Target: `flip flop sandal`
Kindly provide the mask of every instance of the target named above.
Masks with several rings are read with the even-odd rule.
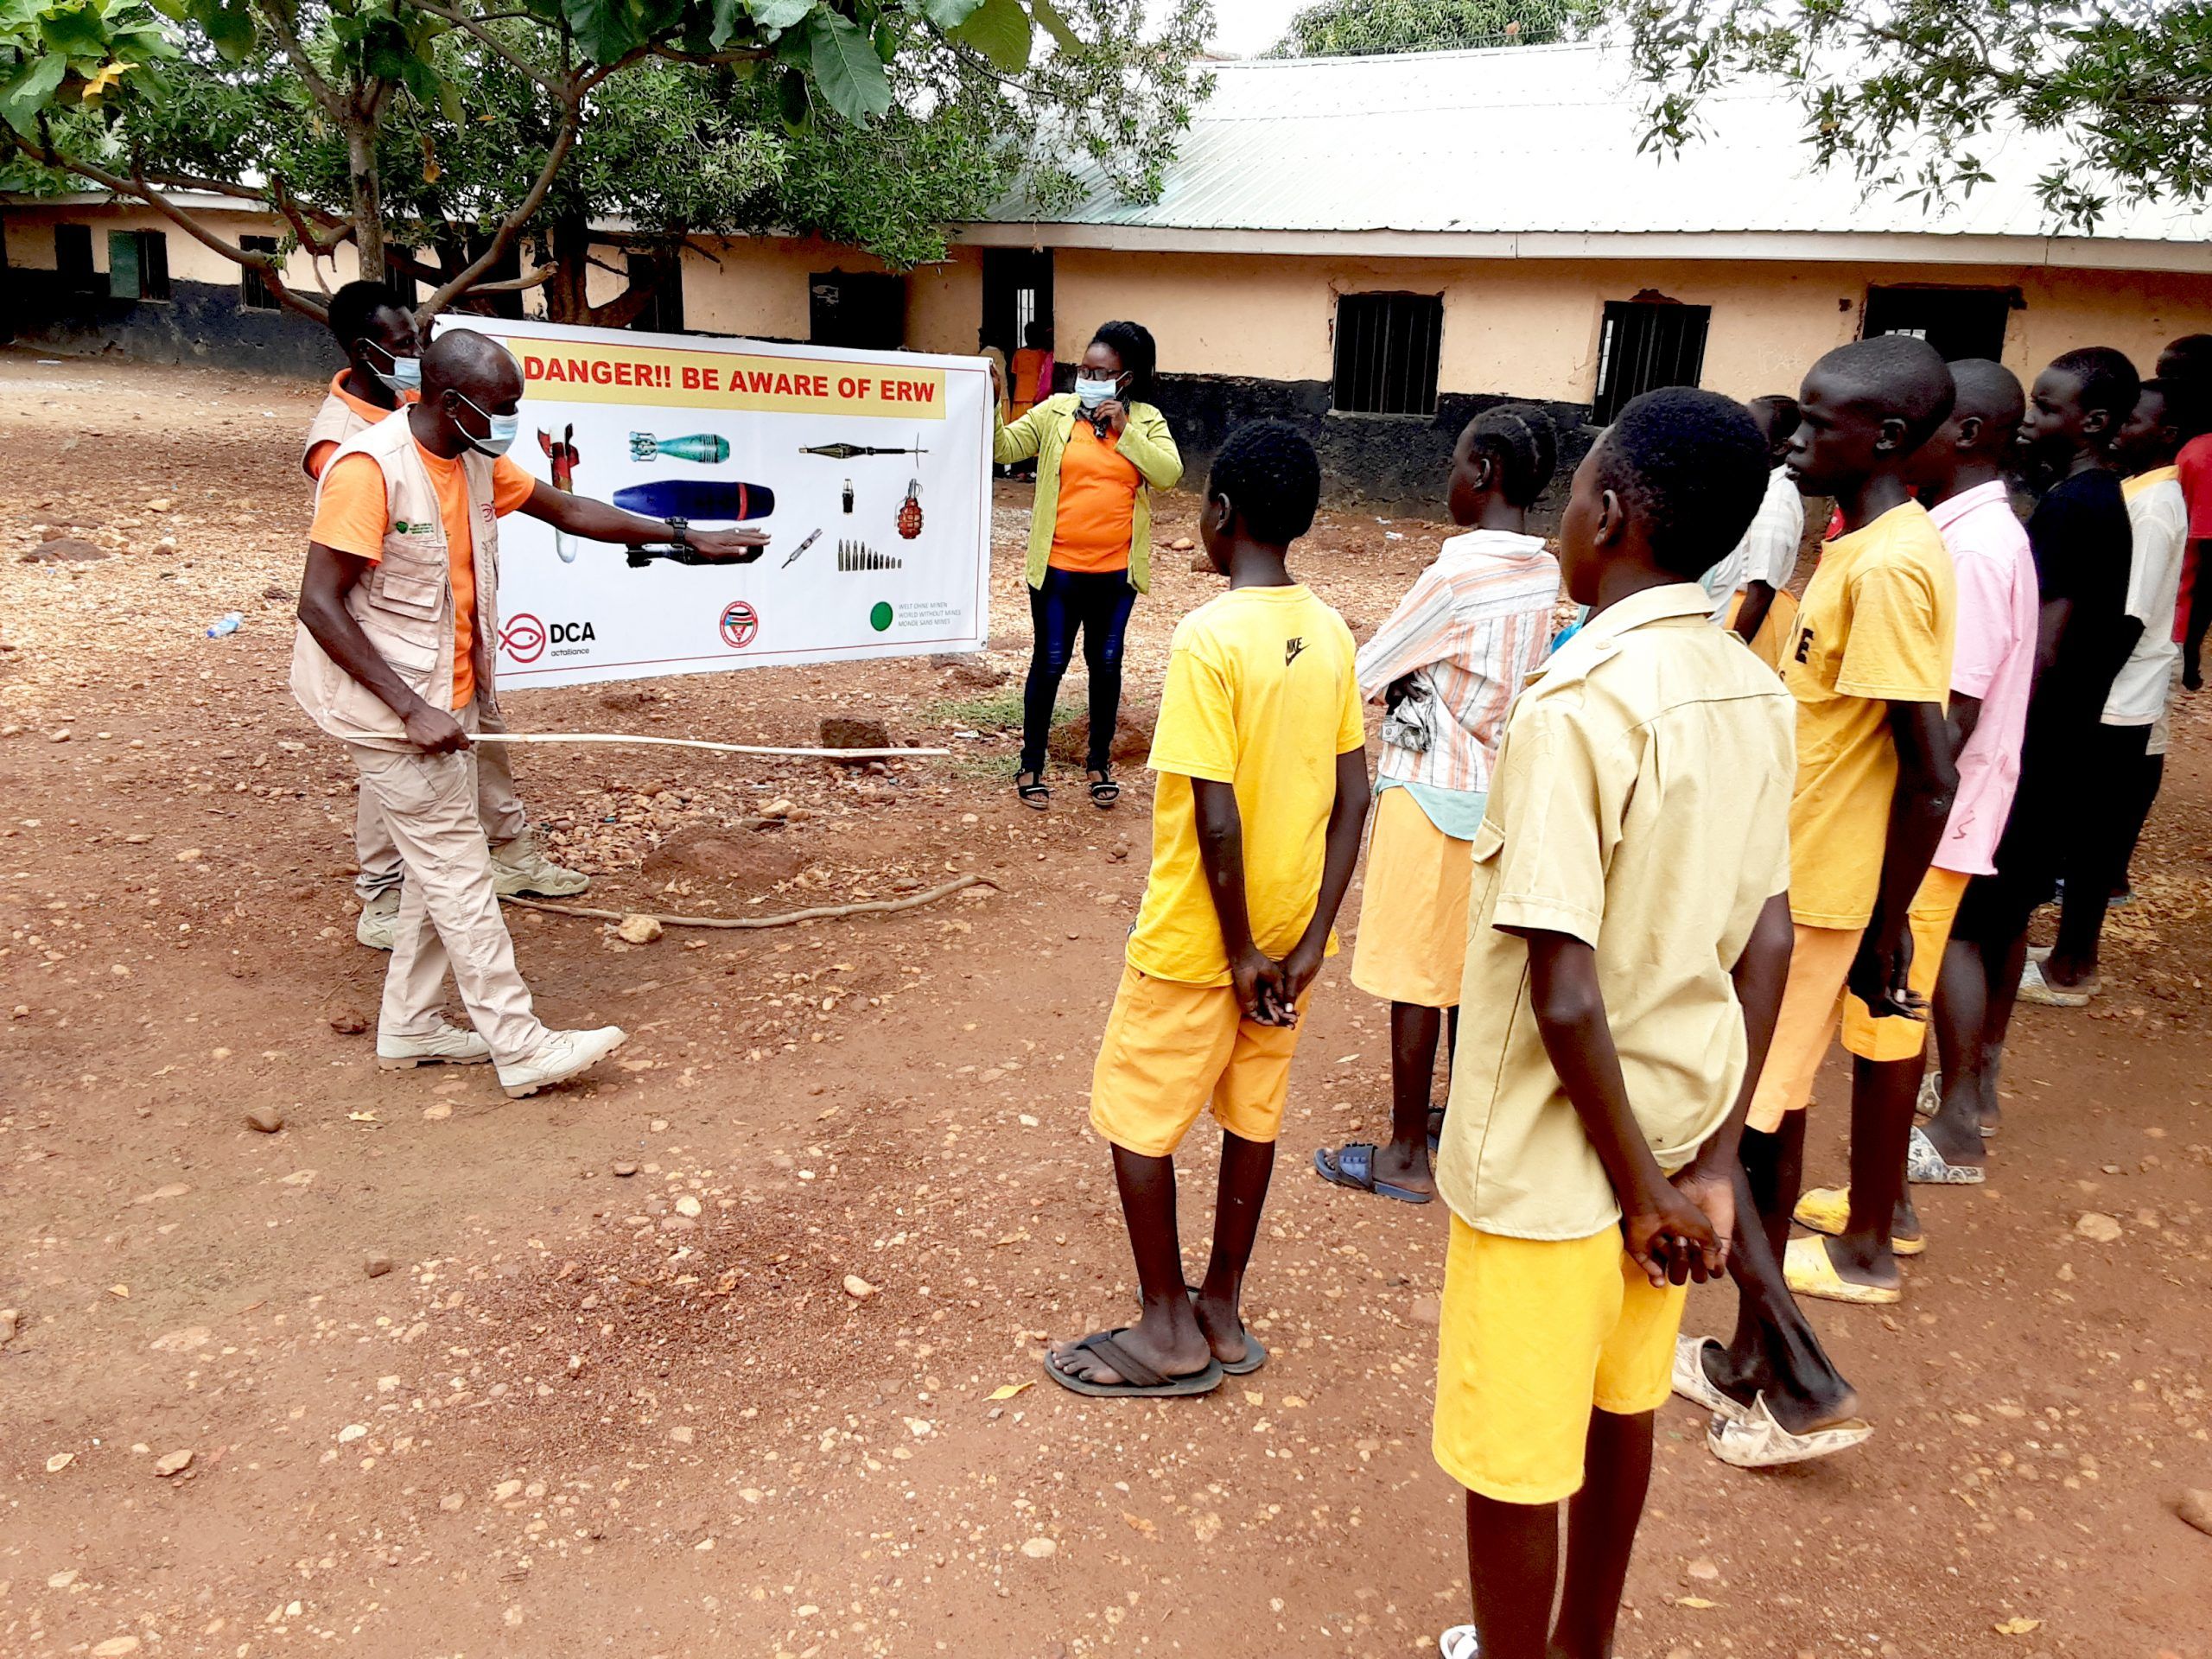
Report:
[[[1872,1426],[1860,1418],[1797,1434],[1785,1429],[1773,1418],[1763,1392],[1743,1417],[1732,1421],[1716,1416],[1707,1427],[1707,1447],[1717,1459],[1732,1466],[1747,1469],[1773,1468],[1827,1457],[1864,1443],[1873,1433]]]
[[[1439,1637],[1440,1659],[1479,1659],[1480,1650],[1476,1627],[1471,1624],[1450,1628]]]
[[[1951,1164],[1946,1160],[1923,1128],[1916,1126],[1909,1137],[1906,1162],[1907,1179],[1914,1184],[1970,1185],[1984,1184],[1986,1177],[1986,1169]]]
[[[1103,769],[1092,768],[1094,774],[1088,785],[1090,802],[1099,811],[1109,810],[1118,803],[1122,787]]]
[[[1350,1142],[1332,1153],[1326,1148],[1318,1148],[1313,1156],[1314,1167],[1322,1179],[1331,1184],[1409,1204],[1427,1205],[1433,1196],[1375,1178],[1372,1168],[1378,1148],[1372,1143]]]
[[[2079,989],[2053,984],[2044,976],[2044,963],[2031,961],[2024,968],[2018,995],[2019,1001],[2041,1006],[2071,1008],[2087,1007],[2099,987],[2094,980]]]
[[[1051,792],[1042,781],[1041,773],[1025,771],[1015,774],[1015,788],[1018,798],[1022,804],[1035,810],[1043,811],[1048,810]],[[1023,777],[1029,777],[1033,781],[1026,785],[1021,782]]]
[[[1892,1306],[1903,1300],[1899,1287],[1867,1285],[1844,1278],[1835,1266],[1821,1237],[1810,1236],[1789,1239],[1784,1253],[1783,1266],[1786,1281],[1792,1294],[1857,1306]]]
[[[1702,1363],[1701,1354],[1707,1346],[1721,1346],[1716,1338],[1676,1334],[1671,1381],[1673,1392],[1713,1414],[1719,1419],[1732,1421],[1745,1416],[1749,1409],[1719,1390],[1712,1382]]]
[[[1923,1117],[1932,1117],[1940,1110],[1942,1097],[1941,1072],[1930,1071],[1924,1074],[1915,1103],[1915,1115]]]
[[[1210,1357],[1206,1367],[1198,1372],[1178,1376],[1163,1375],[1120,1347],[1115,1338],[1126,1332],[1128,1326],[1091,1335],[1077,1344],[1077,1351],[1094,1353],[1123,1379],[1117,1383],[1100,1383],[1061,1370],[1049,1350],[1043,1364],[1048,1375],[1063,1387],[1078,1394],[1096,1397],[1186,1397],[1211,1393],[1221,1386],[1225,1373],[1218,1362]]]
[[[1269,1352],[1247,1325],[1244,1330],[1248,1351],[1243,1359],[1232,1363],[1216,1359],[1225,1376],[1245,1376],[1258,1371],[1268,1362]],[[1199,1294],[1198,1287],[1186,1286],[1186,1291],[1195,1307]]]
[[[1848,1187],[1817,1187],[1804,1192],[1793,1212],[1793,1220],[1814,1232],[1830,1236],[1840,1236],[1848,1225],[1849,1194]],[[1900,1257],[1917,1256],[1926,1252],[1926,1238],[1891,1238],[1892,1251]]]

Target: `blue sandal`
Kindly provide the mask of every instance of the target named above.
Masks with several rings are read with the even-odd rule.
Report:
[[[1430,1202],[1433,1195],[1376,1179],[1372,1169],[1378,1148],[1373,1143],[1349,1142],[1332,1153],[1327,1148],[1316,1149],[1313,1158],[1315,1168],[1325,1182],[1409,1204],[1424,1205]]]

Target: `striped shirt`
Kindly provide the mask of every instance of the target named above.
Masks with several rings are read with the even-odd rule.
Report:
[[[1412,683],[1384,723],[1379,775],[1382,780],[1417,785],[1416,798],[1426,790],[1486,793],[1507,709],[1548,647],[1560,578],[1559,564],[1539,537],[1497,531],[1473,531],[1451,537],[1388,620],[1358,653],[1357,668],[1362,696],[1376,702],[1393,683],[1410,675]]]
[[[1753,522],[1729,556],[1706,573],[1700,582],[1713,605],[1712,621],[1726,627],[1736,594],[1753,581],[1763,582],[1778,591],[1787,586],[1795,572],[1804,529],[1803,499],[1785,467],[1775,467]]]

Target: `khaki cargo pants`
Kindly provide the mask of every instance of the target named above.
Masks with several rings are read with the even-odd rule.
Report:
[[[538,1050],[549,1033],[534,1014],[530,991],[520,976],[498,899],[486,834],[480,817],[480,750],[438,755],[347,745],[359,773],[363,817],[373,807],[390,836],[405,875],[378,1022],[379,1035],[423,1037],[437,1028],[448,968],[472,1022],[499,1064],[512,1065]],[[474,703],[454,715],[466,731],[479,729]]]
[[[525,815],[512,772],[511,745],[493,744],[476,749],[477,813],[486,836],[492,846],[501,846],[522,836],[526,827]],[[354,888],[363,904],[402,883],[403,858],[372,792],[364,788],[358,799],[355,834],[358,870]],[[507,729],[496,714],[486,711],[480,715],[480,729],[497,732]]]

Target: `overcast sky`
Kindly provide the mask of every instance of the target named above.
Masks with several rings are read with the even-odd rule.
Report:
[[[1311,0],[1211,0],[1216,20],[1211,42],[1219,52],[1243,56],[1257,54],[1281,36],[1288,19]]]

